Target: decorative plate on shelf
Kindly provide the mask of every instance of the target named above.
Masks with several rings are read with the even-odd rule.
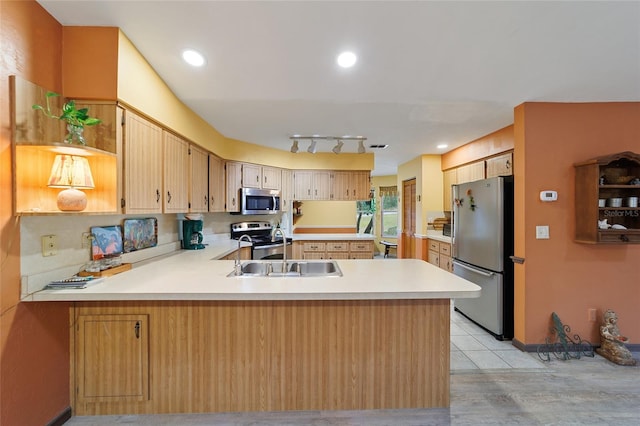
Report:
[[[129,252],[156,246],[157,244],[157,218],[144,218],[142,219],[125,219],[123,236],[124,242],[124,251]]]

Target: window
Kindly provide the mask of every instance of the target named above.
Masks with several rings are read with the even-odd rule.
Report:
[[[380,187],[381,201],[381,236],[384,237],[397,238],[398,214],[398,198],[397,187],[393,186],[394,187]]]
[[[356,201],[357,206],[356,231],[357,233],[374,234],[375,203],[375,199],[372,192],[370,199],[365,201]]]

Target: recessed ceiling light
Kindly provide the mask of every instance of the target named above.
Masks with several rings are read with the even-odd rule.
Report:
[[[190,65],[198,67],[204,65],[205,61],[203,55],[198,52],[194,50],[184,50],[182,54],[183,59]]]
[[[444,149],[448,147],[448,144],[439,144],[435,147],[439,149]]]
[[[338,65],[344,68],[350,68],[356,63],[357,59],[356,55],[353,53],[348,51],[342,53],[337,57],[337,61]]]

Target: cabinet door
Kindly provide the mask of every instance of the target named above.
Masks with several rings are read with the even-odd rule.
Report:
[[[124,148],[124,213],[162,213],[162,178],[163,172],[162,163],[163,141],[161,128],[141,117],[129,111],[125,111]]]
[[[510,151],[509,153],[501,155],[496,157],[490,158],[486,160],[486,177],[488,178],[500,176],[506,176],[513,175],[513,155]]]
[[[452,169],[443,171],[443,211],[452,211],[452,185],[457,184],[457,169]]]
[[[351,173],[350,180],[350,186],[351,196],[353,200],[369,200],[371,191],[370,175],[370,171],[356,171]]]
[[[209,212],[224,212],[225,208],[225,175],[224,163],[222,159],[212,154],[209,154]]]
[[[282,170],[279,168],[270,167],[262,166],[262,188],[267,189],[271,189],[282,190]]]
[[[226,166],[226,212],[237,212],[240,210],[239,201],[239,193],[242,183],[242,163],[227,162],[225,168]]]
[[[313,173],[312,189],[313,187],[313,200],[333,200],[331,177],[332,173],[329,171],[317,171]]]
[[[291,170],[281,169],[281,211],[289,211],[291,208],[293,197],[293,174]]]
[[[198,147],[192,145],[190,148],[190,169],[191,175],[190,184],[189,212],[207,212],[209,209],[209,204],[208,183],[209,179],[208,162],[208,153]]]
[[[171,133],[164,131],[164,189],[163,193],[165,213],[179,213],[188,211],[189,194],[189,143]]]
[[[480,162],[472,163],[467,165],[461,166],[457,168],[457,184],[471,182],[485,178],[485,165],[484,161],[478,161]]]
[[[349,257],[352,259],[373,259],[373,241],[360,241],[358,242],[350,242],[349,247],[350,253]]]
[[[242,166],[242,186],[245,187],[257,188],[261,188],[262,167],[254,164],[244,163]]]
[[[313,198],[312,190],[313,176],[313,171],[303,171],[299,170],[294,172],[293,178],[294,196],[294,200],[312,200]]]
[[[439,259],[440,259],[440,255],[439,252],[431,250],[429,250],[428,255],[428,262],[436,266],[440,266]]]
[[[75,377],[78,402],[142,401],[148,399],[149,389],[148,316],[144,315],[79,315],[77,319],[75,347]]]
[[[349,200],[354,199],[352,195],[351,186],[351,172],[345,171],[334,171],[333,174],[332,184],[333,186],[332,191],[334,200]]]

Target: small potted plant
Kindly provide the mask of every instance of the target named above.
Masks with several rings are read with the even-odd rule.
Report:
[[[49,98],[59,96],[59,94],[52,92],[46,92],[46,107],[35,104],[31,107],[35,110],[40,110],[48,117],[65,121],[67,125],[67,129],[69,133],[65,136],[65,143],[87,145],[83,136],[84,126],[91,126],[101,123],[100,119],[95,118],[88,116],[88,108],[77,109],[75,105],[75,101],[71,100],[65,103],[62,108],[62,113],[58,116],[52,113]]]

